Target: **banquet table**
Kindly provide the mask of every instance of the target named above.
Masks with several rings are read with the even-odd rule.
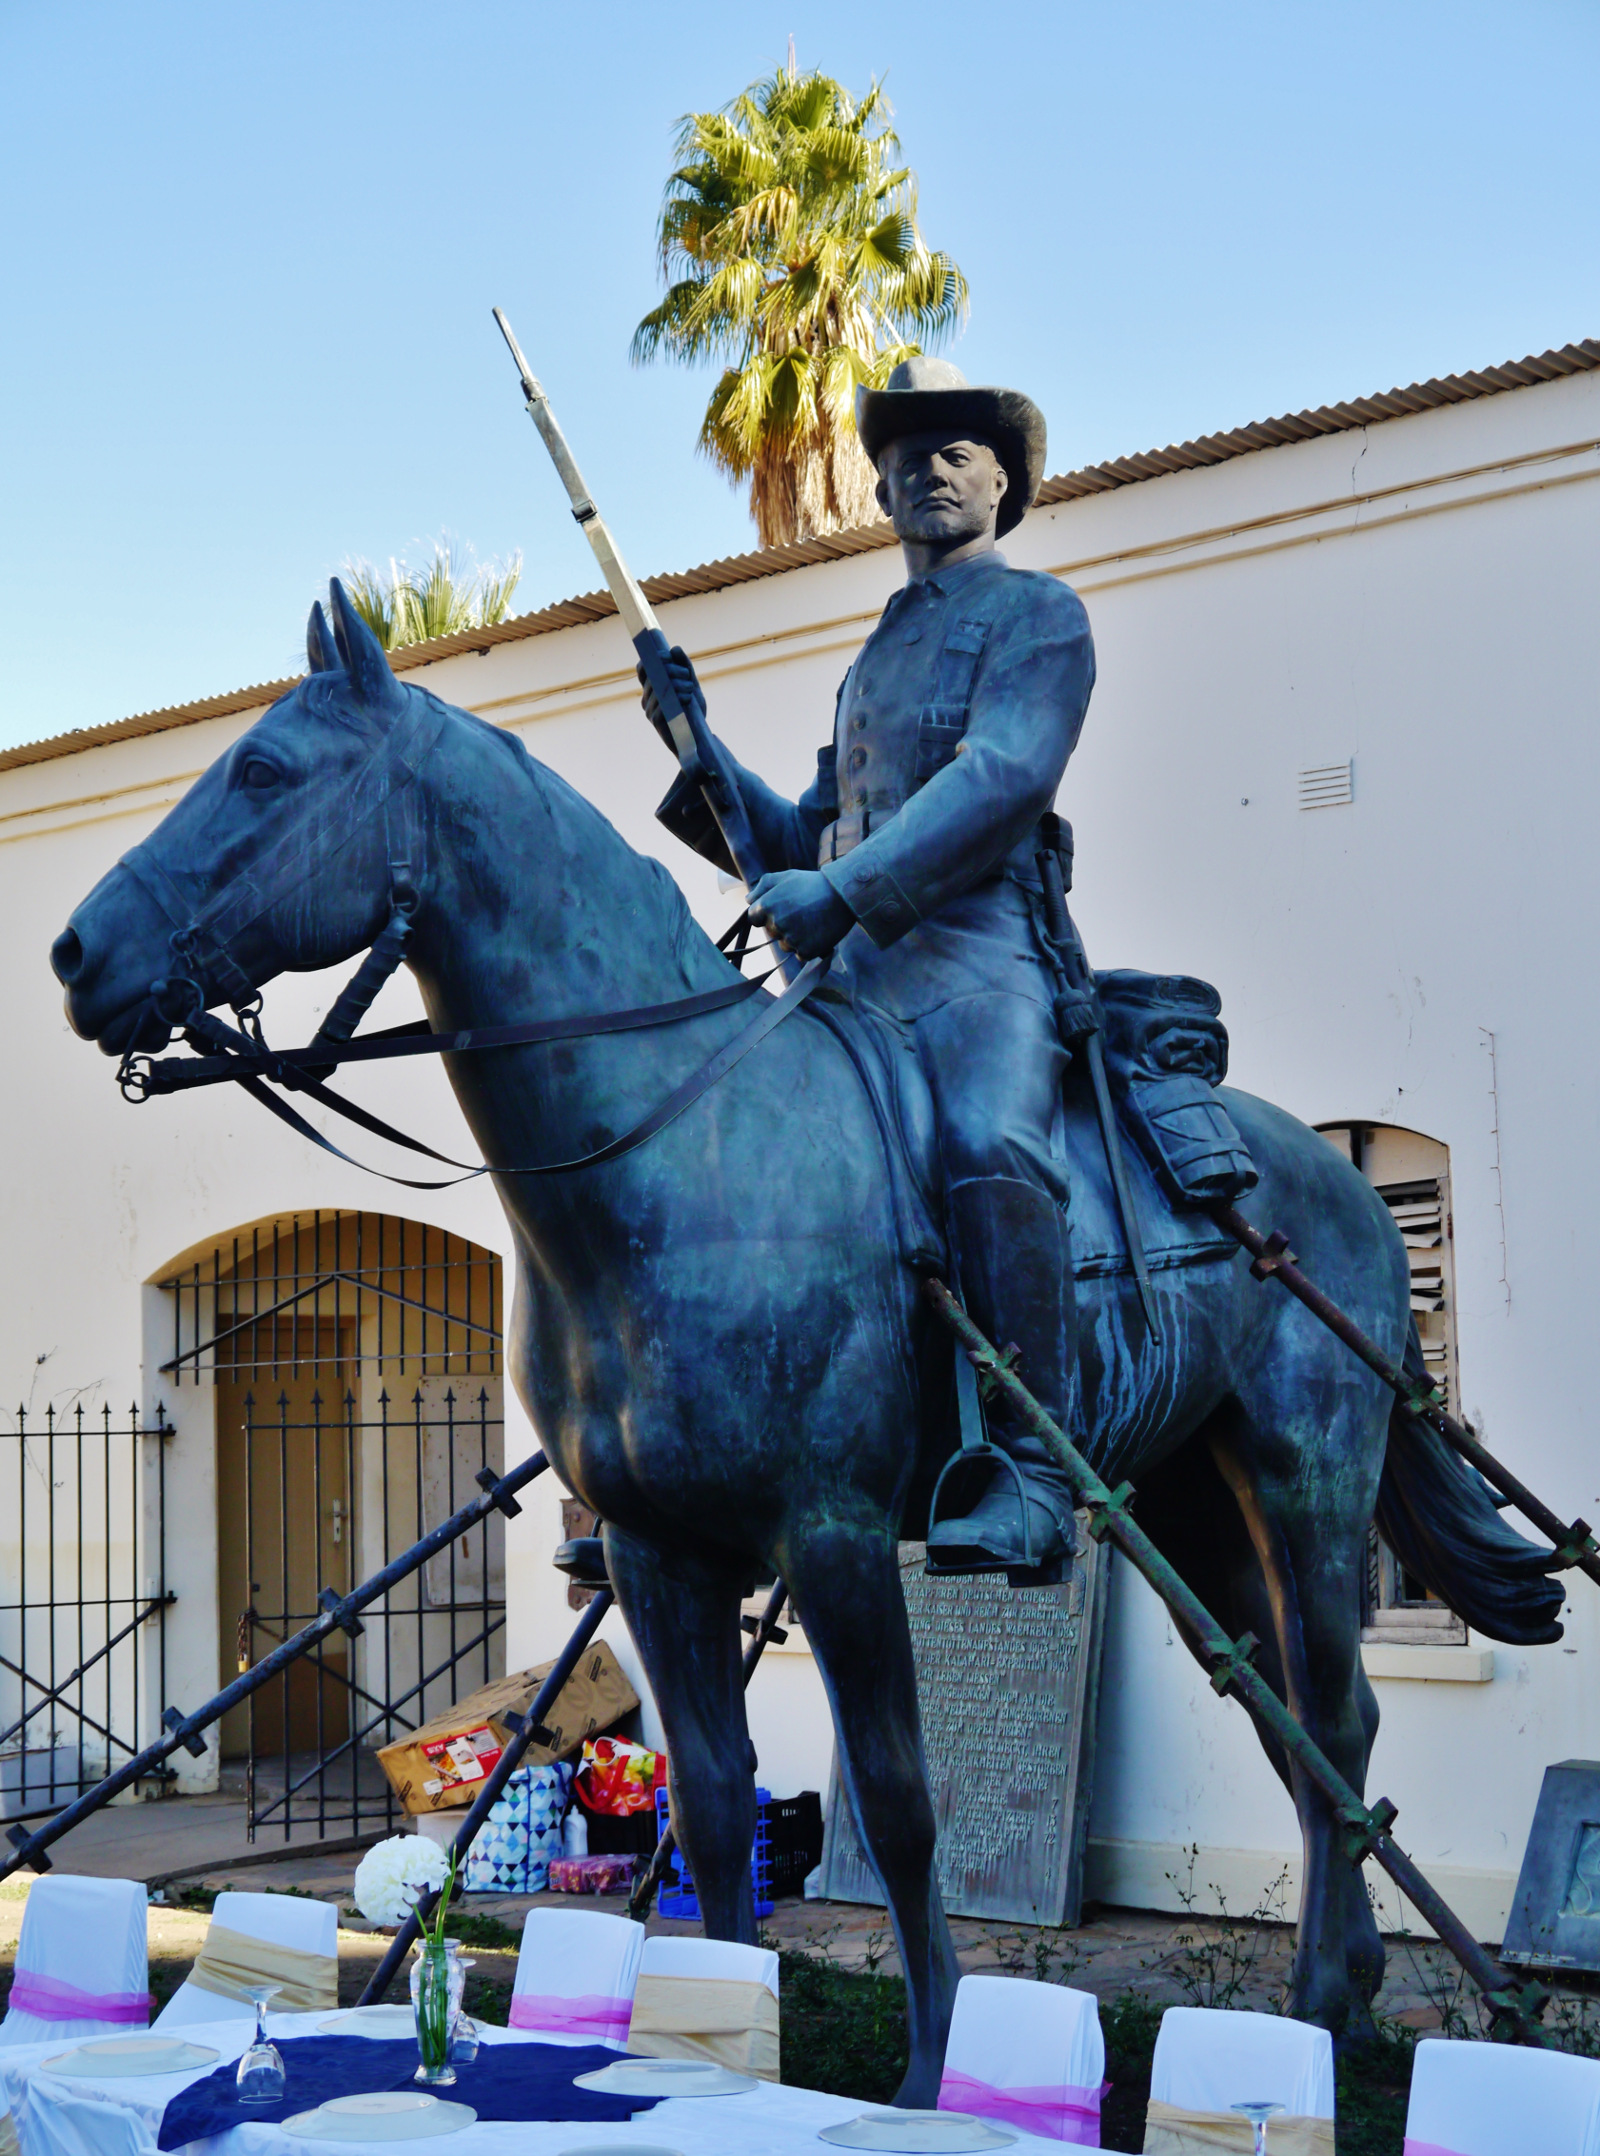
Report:
[[[438,2142],[382,2141],[363,2143],[378,2156],[394,2156],[436,2146],[457,2156],[562,2156],[599,2145],[621,2149],[631,2143],[675,2150],[686,2156],[819,2156],[831,2146],[818,2140],[819,2129],[854,2117],[867,2107],[858,2100],[764,2082],[746,2095],[662,2101],[625,2124],[558,2122],[479,2122]],[[119,2156],[156,2156],[162,2114],[179,2092],[241,2055],[252,2035],[253,2023],[235,2019],[183,2027],[184,2039],[217,2050],[219,2059],[183,2074],[97,2080],[52,2075],[45,2061],[73,2047],[70,2042],[0,2049],[0,2107],[9,2107],[18,2127],[22,2156],[105,2156],[105,2151],[74,2129],[65,2099],[87,2097],[121,2108],[131,2130]],[[237,2127],[184,2145],[185,2156],[310,2156],[310,2152],[350,2146],[289,2133],[282,2125],[242,2117]],[[326,2013],[268,2014],[268,2033],[278,2040],[315,2034]],[[485,2043],[539,2043],[537,2035],[479,2024]],[[1061,2156],[1062,2143],[1018,2133],[1018,2156],[1047,2151]],[[353,2033],[341,2041],[361,2046],[369,2040]]]

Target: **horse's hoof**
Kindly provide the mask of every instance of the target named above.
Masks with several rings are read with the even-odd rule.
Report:
[[[603,1541],[597,1535],[571,1539],[561,1544],[554,1553],[553,1564],[579,1587],[598,1590],[610,1585],[605,1559]]]

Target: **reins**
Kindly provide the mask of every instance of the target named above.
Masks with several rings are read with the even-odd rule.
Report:
[[[396,873],[392,914],[313,1040],[301,1049],[273,1051],[260,1031],[260,994],[248,983],[249,1002],[235,1003],[243,1030],[230,1027],[201,1006],[199,985],[187,976],[164,987],[189,992],[186,1012],[160,1014],[183,1026],[188,1045],[205,1053],[173,1058],[127,1053],[117,1074],[125,1098],[135,1101],[219,1082],[234,1082],[297,1134],[347,1164],[403,1187],[434,1191],[485,1175],[528,1176],[571,1172],[623,1157],[669,1125],[731,1070],[812,993],[827,969],[828,956],[810,960],[782,995],[687,1078],[637,1124],[597,1149],[567,1161],[511,1167],[462,1164],[329,1090],[323,1081],[338,1065],[428,1054],[465,1053],[646,1030],[707,1015],[758,996],[771,972],[673,1001],[614,1012],[434,1033],[424,1019],[356,1039],[354,1030],[383,985],[403,962],[416,900],[403,873]],[[269,1082],[306,1096],[375,1136],[460,1172],[439,1180],[398,1177],[353,1158],[268,1088]],[[734,943],[742,956],[749,925],[744,915],[718,944]]]

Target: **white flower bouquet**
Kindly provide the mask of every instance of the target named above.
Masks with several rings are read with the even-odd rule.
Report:
[[[400,1925],[406,1921],[424,1891],[444,1886],[450,1872],[446,1851],[420,1834],[400,1834],[379,1842],[362,1858],[354,1877],[354,1899],[362,1914],[373,1924]]]

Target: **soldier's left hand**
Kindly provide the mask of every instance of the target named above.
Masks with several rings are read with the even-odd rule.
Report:
[[[834,949],[854,924],[854,914],[821,871],[789,870],[763,875],[750,892],[748,910],[753,921],[770,931],[783,947],[806,959]]]

